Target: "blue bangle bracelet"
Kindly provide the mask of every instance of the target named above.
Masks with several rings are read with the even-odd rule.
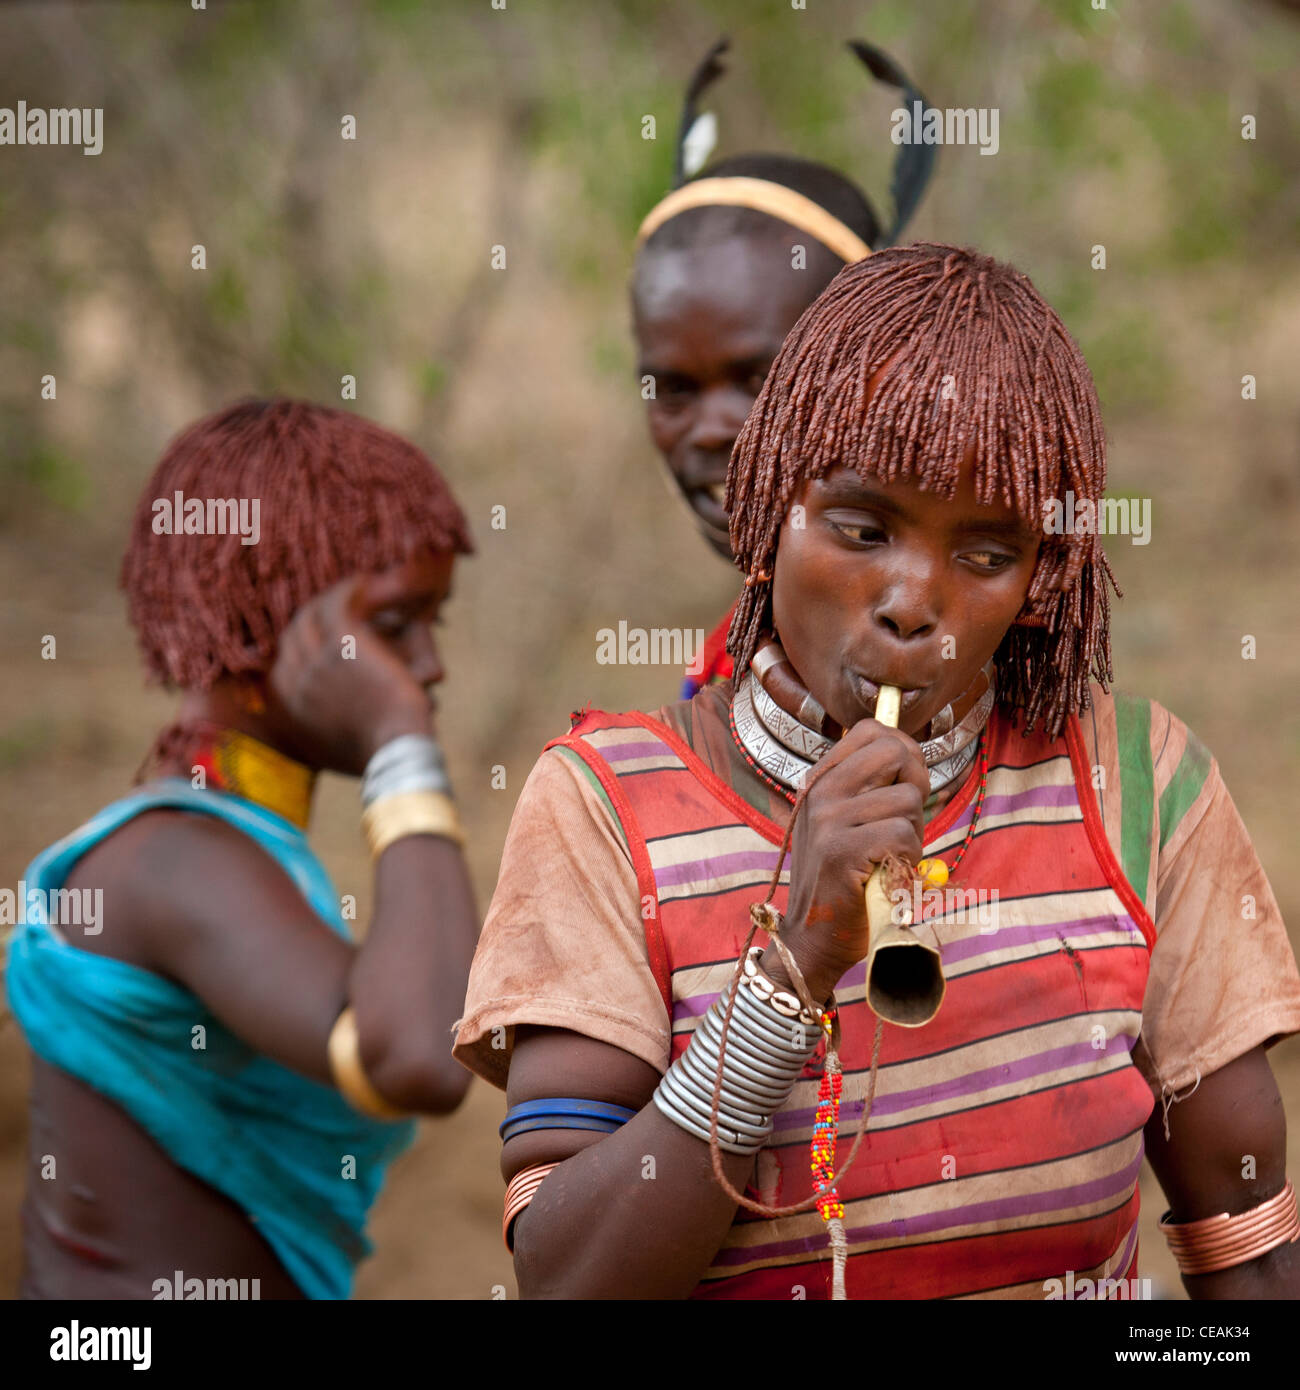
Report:
[[[503,1140],[526,1131],[519,1126],[524,1121],[545,1121],[549,1123],[530,1123],[526,1128],[583,1128],[600,1129],[612,1132],[633,1118],[637,1111],[609,1103],[573,1098],[548,1098],[521,1103],[510,1110],[499,1128]],[[563,1120],[571,1123],[556,1123]]]
[[[617,1122],[602,1120],[592,1117],[574,1117],[553,1115],[521,1119],[512,1123],[501,1134],[502,1141],[507,1142],[520,1135],[532,1131],[550,1129],[582,1130],[603,1132],[607,1134],[616,1132],[622,1125]]]

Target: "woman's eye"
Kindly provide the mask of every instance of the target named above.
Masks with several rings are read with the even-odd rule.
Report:
[[[1004,568],[1011,563],[1011,557],[997,552],[987,551],[967,552],[964,558],[975,564],[978,568],[996,571]]]
[[[850,539],[860,543],[871,543],[886,540],[886,534],[883,529],[878,526],[870,524],[854,524],[837,522],[832,524],[836,530]]]
[[[680,408],[693,399],[696,393],[693,384],[680,378],[660,378],[654,399],[657,404],[671,408]]]

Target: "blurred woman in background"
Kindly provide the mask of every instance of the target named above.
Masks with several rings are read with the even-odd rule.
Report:
[[[10,946],[6,983],[12,1008],[34,1053],[22,1292],[28,1298],[250,1297],[345,1298],[367,1243],[363,1226],[389,1162],[413,1137],[407,1112],[447,1113],[459,1105],[470,1078],[448,1055],[448,1029],[459,1013],[478,923],[430,703],[444,670],[430,630],[450,598],[455,557],[472,549],[466,520],[441,477],[416,447],[360,417],[309,403],[277,400],[238,404],[194,424],[169,446],[139,501],[121,575],[148,673],[182,692],[177,720],[158,736],[136,788],[38,856],[25,875],[32,903]],[[351,941],[339,896],[306,840],[316,775],[326,770],[362,778],[362,826],[375,860],[374,911],[363,945]],[[103,904],[93,931],[60,920],[59,905],[75,900]]]
[[[921,199],[934,163],[934,145],[902,144],[893,171],[894,220],[885,229],[857,184],[824,164],[786,155],[758,153],[729,157],[701,170],[715,139],[716,121],[698,109],[703,93],[725,70],[720,60],[730,42],[724,38],[710,50],[688,84],[676,150],[674,189],[647,214],[640,228],[631,289],[634,328],[651,436],[706,542],[722,559],[732,559],[722,495],[732,446],[789,329],[841,268],[898,239]],[[734,607],[715,625],[685,680],[682,696],[732,673],[725,642]],[[907,107],[925,100],[888,55],[859,40],[847,46],[878,80],[900,89]]]

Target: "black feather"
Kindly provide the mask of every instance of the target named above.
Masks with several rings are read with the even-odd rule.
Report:
[[[698,103],[701,96],[727,70],[719,58],[730,46],[730,38],[724,35],[713,45],[695,70],[688,84],[678,131],[674,156],[673,187],[680,187],[685,181],[683,161],[685,139],[698,115]]]
[[[919,203],[931,177],[937,153],[936,146],[913,141],[901,145],[892,169],[890,193],[894,206],[894,222],[877,242],[876,249],[896,243]],[[901,89],[905,106],[911,110],[913,102],[921,102],[923,111],[928,104],[924,97],[894,60],[880,49],[861,40],[848,40],[847,45],[877,81]]]

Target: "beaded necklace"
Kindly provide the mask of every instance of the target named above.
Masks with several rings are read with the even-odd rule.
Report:
[[[205,721],[195,721],[171,730],[165,748],[166,755],[202,773],[205,786],[259,804],[304,830],[308,827],[315,776],[314,771],[245,733]]]
[[[728,707],[729,728],[734,742],[748,766],[765,785],[782,796],[793,805],[797,798],[795,793],[789,788],[768,775],[751,756],[745,747],[735,723],[734,701]]]

